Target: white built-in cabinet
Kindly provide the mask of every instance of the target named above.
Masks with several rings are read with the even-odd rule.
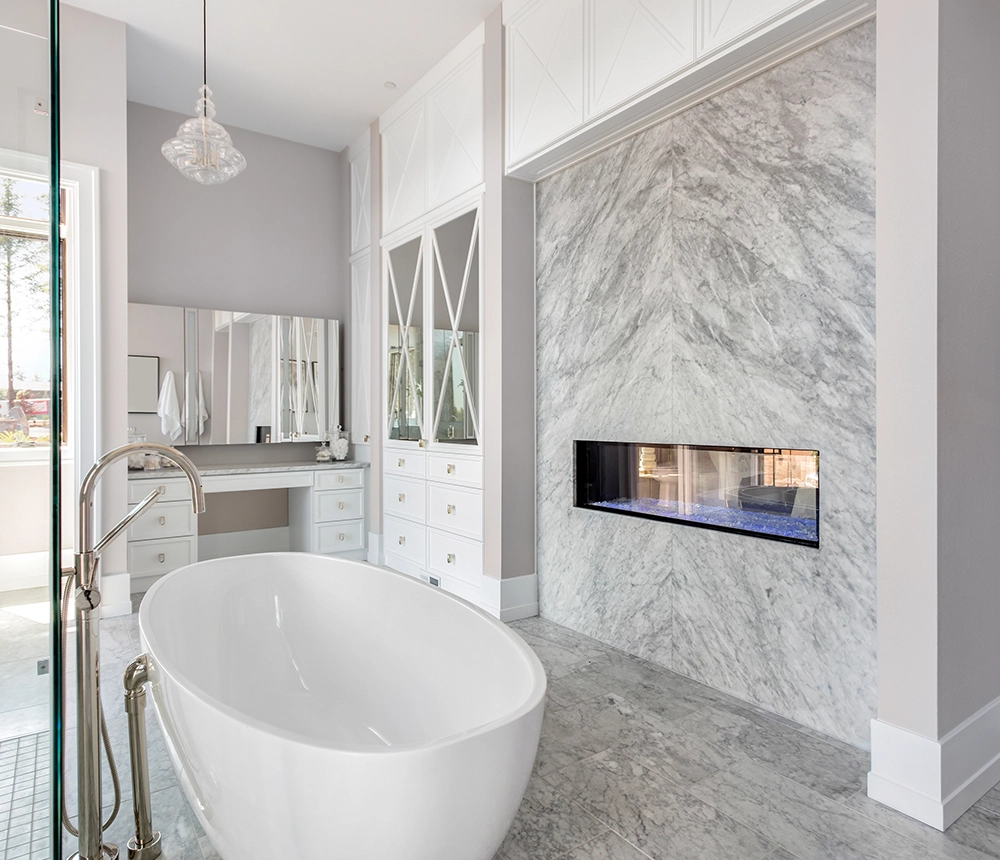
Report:
[[[370,250],[371,241],[371,166],[370,149],[367,132],[358,144],[352,145],[350,149],[351,205],[351,256]]]
[[[371,253],[367,251],[353,259],[350,264],[351,290],[351,352],[352,382],[351,441],[356,445],[366,445],[370,443],[371,425],[371,284]]]
[[[386,565],[419,577],[478,603],[483,569],[482,340],[483,322],[482,193],[473,191],[383,244],[385,409],[383,433],[384,463],[383,493]]]
[[[868,18],[875,14],[875,0],[504,0],[506,70],[506,172],[524,179],[537,179],[684,108]]]
[[[419,85],[405,95],[382,118],[382,233],[389,235],[481,184],[484,178],[483,27],[479,28],[465,40]]]
[[[351,387],[351,420],[349,430],[351,442],[356,446],[369,444],[372,431],[371,372],[371,296],[372,292],[371,251],[372,233],[371,210],[371,150],[368,131],[350,147],[351,207],[351,253],[349,262],[351,298],[350,341],[352,382]]]

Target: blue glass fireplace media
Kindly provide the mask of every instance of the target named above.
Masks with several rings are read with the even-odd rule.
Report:
[[[585,508],[680,523],[815,547],[819,546],[819,451],[812,450],[629,443],[576,440],[575,445],[575,507]]]

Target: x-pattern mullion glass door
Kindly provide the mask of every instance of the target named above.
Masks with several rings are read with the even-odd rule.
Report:
[[[431,438],[434,443],[476,446],[481,438],[479,401],[481,256],[480,251],[481,208],[477,206],[428,229],[429,254],[427,280],[430,287],[430,317],[433,321],[432,343],[427,361],[432,370],[433,394],[428,417],[432,429]]]
[[[423,389],[424,347],[423,335],[424,295],[424,242],[422,234],[387,251],[386,265],[388,328],[387,380],[388,390],[387,436],[390,440],[405,441],[418,441],[426,438],[424,431],[425,426]]]

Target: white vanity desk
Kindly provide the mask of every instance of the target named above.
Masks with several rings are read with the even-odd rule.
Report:
[[[282,488],[288,490],[288,521],[290,550],[341,555],[348,558],[365,559],[367,555],[367,463],[336,461],[331,463],[290,463],[271,465],[208,467],[200,470],[207,506],[212,504],[211,494]],[[144,590],[159,576],[198,560],[197,518],[192,511],[189,483],[178,469],[128,472],[128,503],[133,507],[155,489],[162,493],[156,504],[130,527],[128,533],[128,565],[133,591]]]

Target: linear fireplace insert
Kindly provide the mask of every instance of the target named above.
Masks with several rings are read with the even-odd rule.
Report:
[[[576,440],[575,445],[575,507],[656,519],[815,547],[819,547],[819,451],[813,450],[634,443]]]

